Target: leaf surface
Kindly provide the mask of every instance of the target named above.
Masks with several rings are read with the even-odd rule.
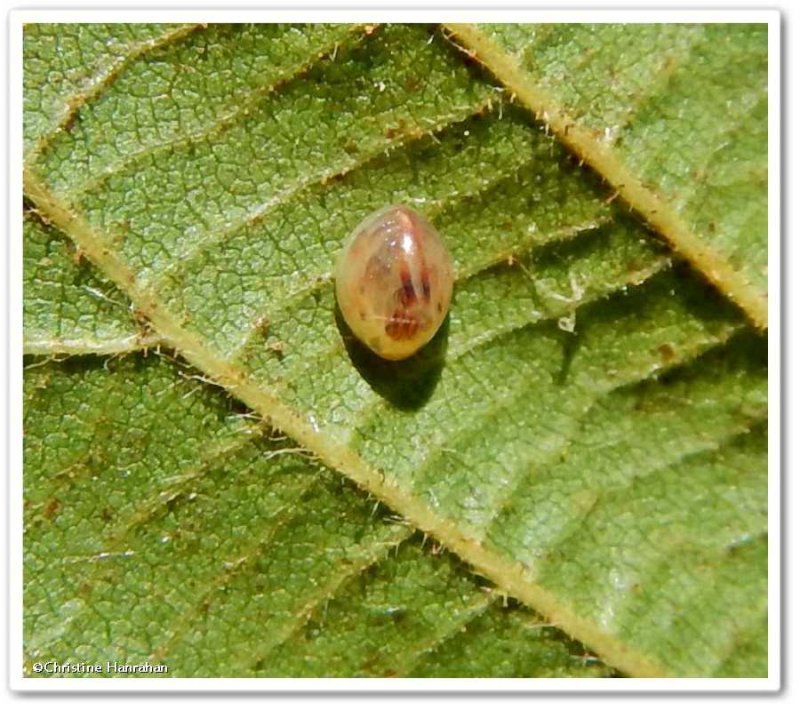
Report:
[[[418,534],[283,438],[267,430],[217,389],[199,383],[182,364],[153,355],[118,359],[77,358],[29,370],[26,380],[26,464],[30,472],[26,488],[26,665],[55,658],[62,662],[166,663],[171,676],[344,676],[426,674],[429,661],[448,675],[466,675],[476,667],[489,675],[591,676],[608,670],[586,660],[584,651],[530,611],[508,604],[472,576],[454,555],[431,551]],[[479,660],[470,660],[471,648],[487,645]],[[501,629],[502,641],[489,638]]]
[[[756,326],[767,327],[767,24],[631,24],[451,25],[455,37],[573,150],[604,176],[617,192],[711,281],[742,307]]]
[[[181,33],[130,60],[96,95],[74,103],[74,116],[27,154],[25,196],[52,228],[66,234],[132,305],[160,341],[283,433],[316,461],[343,475],[405,519],[402,535],[418,530],[443,544],[471,568],[590,648],[611,666],[636,675],[765,674],[766,554],[766,344],[741,315],[610,197],[608,188],[467,63],[437,30],[419,26],[301,28],[214,26]],[[213,651],[226,648],[230,674],[298,674],[295,653],[318,659],[308,674],[425,674],[574,673],[562,637],[552,657],[524,611],[484,612],[487,597],[449,555],[443,560],[415,551],[392,526],[372,526],[362,493],[303,497],[272,464],[260,484],[280,490],[252,489],[265,529],[229,534],[230,515],[181,504],[178,517],[125,524],[116,534],[115,560],[139,589],[150,579],[154,609],[135,618],[97,606],[111,645],[121,636],[140,654],[167,654],[186,675],[216,668]],[[337,321],[330,272],[342,241],[364,215],[389,202],[407,202],[427,212],[453,251],[458,277],[451,317],[430,347],[406,363],[383,363],[366,354]],[[234,436],[225,428],[207,432],[170,401],[148,406],[168,421],[153,454],[177,440],[190,442],[207,504],[249,500],[260,439],[208,476],[217,437]],[[285,636],[292,649],[284,663],[271,644],[287,632],[278,606],[252,601],[265,544],[288,556],[272,571],[283,576],[294,565],[283,620],[302,618],[304,585],[317,589],[331,620]],[[324,562],[307,550],[335,548],[349,562],[327,571],[335,579],[348,564],[366,570],[387,540],[401,551],[390,565],[389,587],[339,597],[315,569]],[[248,666],[253,635],[229,631],[238,614],[269,625],[261,666]],[[367,662],[375,607],[393,619],[381,661]],[[60,320],[42,308],[26,311],[26,332],[65,333]],[[202,611],[227,599],[227,568],[192,577],[211,557],[233,565],[231,606],[218,615]],[[164,524],[196,541],[198,557],[157,544]],[[46,603],[62,621],[78,601],[68,584]],[[86,530],[87,558],[109,548],[108,530]],[[26,260],[26,301],[39,292],[37,259]],[[97,336],[93,305],[68,292]],[[32,647],[37,653],[77,632],[70,626]],[[313,466],[304,474],[316,488],[337,479]],[[487,656],[479,661],[465,647],[488,635]],[[158,489],[171,466],[160,462],[146,488]],[[267,68],[256,60],[261,49],[282,42]],[[476,633],[451,644],[447,630],[466,626]],[[55,470],[26,456],[27,475]],[[46,61],[47,45],[30,41],[25,50]],[[35,377],[62,377],[56,365],[40,365]],[[354,529],[368,527],[375,540],[361,547]],[[80,360],[81,379],[93,376],[98,363]],[[498,667],[492,654],[509,653],[518,660]],[[345,660],[331,672],[328,659],[348,649]],[[140,519],[118,499],[122,520]],[[129,373],[134,402],[144,385]],[[53,544],[65,566],[74,555]],[[111,377],[101,386],[112,395],[118,389]],[[80,494],[71,514],[81,521]]]

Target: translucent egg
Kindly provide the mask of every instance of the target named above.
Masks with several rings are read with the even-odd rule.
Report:
[[[424,216],[404,205],[392,205],[372,213],[358,225],[346,242],[335,268],[336,294],[342,315],[355,336],[380,357],[390,360],[400,360],[411,356],[433,338],[447,315],[453,290],[453,270],[451,257],[443,241],[433,226]]]

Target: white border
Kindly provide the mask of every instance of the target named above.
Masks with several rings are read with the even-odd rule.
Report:
[[[245,11],[217,9],[190,10],[186,9],[143,10],[109,9],[85,10],[10,10],[9,17],[12,22],[62,22],[69,23],[160,22],[164,23],[197,22],[219,23],[232,22],[309,22],[311,13],[315,23],[349,23],[364,22],[387,23],[411,22],[416,23],[451,22],[481,23],[509,21],[510,12],[487,9],[431,9],[431,2],[412,10],[383,8],[369,9],[316,8],[310,13],[308,9],[254,9]],[[730,23],[766,23],[779,19],[779,12],[772,10],[730,10],[723,13],[718,10],[696,9],[678,11],[654,9],[600,10],[581,10],[527,9],[513,12],[514,22],[523,23],[591,22],[600,24],[617,23],[659,23],[676,22],[699,23],[723,22]]]
[[[773,10],[583,10],[526,10],[430,9],[430,2],[410,9],[353,9],[313,8],[314,22],[431,22],[435,21],[494,22],[766,22],[769,26],[769,266],[769,365],[770,369],[769,398],[769,507],[770,640],[769,677],[765,679],[307,679],[197,679],[27,678],[22,675],[22,506],[22,393],[20,376],[8,378],[10,475],[9,538],[10,621],[9,626],[9,686],[16,691],[102,691],[292,691],[313,692],[336,691],[454,691],[561,691],[582,692],[677,691],[744,692],[777,690],[780,686],[780,487],[781,373],[780,186],[780,14]],[[27,22],[173,22],[310,21],[310,9],[240,10],[198,9],[131,9],[109,10],[90,0],[82,5],[96,7],[91,10],[20,10],[9,12],[9,235],[9,350],[10,363],[17,367],[22,360],[21,315],[22,288],[21,261],[22,227],[16,209],[22,199],[22,73],[21,69],[22,25]],[[349,4],[364,5],[360,0]]]
[[[781,78],[781,42],[779,21],[769,22],[768,33],[768,149],[769,161],[768,184],[768,326],[768,463],[769,467],[768,488],[768,595],[769,621],[768,625],[769,677],[780,678],[781,642],[781,562],[782,558],[781,471],[782,392],[781,313],[782,276],[781,271]]]

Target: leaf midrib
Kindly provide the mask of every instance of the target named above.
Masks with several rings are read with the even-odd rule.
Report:
[[[132,299],[144,316],[155,322],[153,315],[159,316],[169,326],[172,315],[153,291],[136,284],[134,274],[104,247],[102,235],[96,233],[77,215],[71,214],[69,206],[54,195],[31,172],[26,174],[26,187],[32,187],[55,213],[60,213],[66,227],[57,224],[73,240],[83,239],[94,248],[88,255],[100,268],[116,274],[115,281]],[[246,395],[256,396],[251,390],[258,389],[258,385],[248,380],[246,374],[221,358],[217,358],[197,339],[189,332],[181,329],[178,318],[173,318],[172,329],[163,330],[168,342],[195,364],[205,358],[217,367],[210,370],[200,367],[213,378],[248,403],[247,397],[239,395],[236,388]],[[390,502],[391,497],[402,501],[403,493],[386,490],[383,495],[375,488],[374,471],[362,460],[345,447],[338,447],[323,441],[325,456],[314,446],[324,462],[341,471],[396,509],[405,513],[411,522],[416,522],[407,512],[408,504]],[[314,433],[300,414],[283,404],[280,398],[264,393],[257,393],[267,398],[254,408],[301,443],[305,443],[304,436]],[[440,528],[441,535],[436,528],[419,527],[437,537],[446,545],[459,554],[459,545],[469,553],[460,555],[480,569],[482,560],[490,569],[493,561],[490,553],[480,554],[480,543],[466,538],[447,520],[428,515],[429,519]],[[617,661],[616,666],[634,674],[660,675],[664,672],[654,663],[649,668],[647,659],[637,659],[635,652],[628,650],[615,639],[610,638],[611,645],[590,640],[588,631],[585,635],[573,634],[591,645],[613,663],[608,651],[624,656],[626,649],[631,654],[629,667]],[[497,583],[539,611],[544,611],[541,603],[532,603],[527,599],[532,595],[516,594],[509,584]],[[559,609],[559,601],[553,598],[554,618],[562,619],[569,615],[569,609]],[[495,557],[495,571],[503,568],[504,559]],[[536,588],[520,576],[518,584]],[[577,619],[569,622],[578,629],[583,620]],[[569,623],[558,621],[559,625],[570,632]],[[196,360],[189,356],[193,345]],[[497,573],[486,574],[497,581]],[[478,548],[470,558],[471,546]],[[422,514],[430,513],[421,506]],[[122,282],[116,277],[124,277]]]
[[[762,330],[767,328],[768,320],[766,295],[753,285],[726,259],[690,228],[672,205],[661,195],[649,187],[627,166],[616,152],[601,144],[589,129],[585,128],[570,115],[568,111],[541,86],[525,75],[504,50],[476,25],[451,23],[443,25],[463,47],[467,54],[480,62],[539,120],[544,121],[562,143],[600,174],[632,208],[638,212],[674,249],[680,253],[728,298],[739,305],[754,325]]]
[[[657,662],[642,655],[602,629],[592,621],[581,617],[550,592],[528,578],[521,566],[484,547],[481,542],[465,536],[453,521],[438,516],[420,500],[391,484],[381,472],[374,469],[351,449],[333,440],[276,396],[264,390],[243,371],[215,354],[193,333],[186,329],[154,292],[138,283],[135,275],[111,250],[83,217],[75,213],[47,188],[35,173],[29,168],[24,170],[23,181],[25,193],[55,226],[75,241],[90,260],[122,290],[159,333],[194,366],[300,444],[314,452],[325,465],[340,472],[395,511],[401,511],[412,526],[434,537],[505,591],[540,613],[571,635],[597,651],[608,664],[634,676],[663,677],[669,672]]]

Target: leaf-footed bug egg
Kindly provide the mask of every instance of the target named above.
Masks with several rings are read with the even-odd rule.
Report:
[[[424,216],[404,205],[391,205],[372,213],[357,226],[346,242],[335,268],[336,295],[341,313],[354,335],[380,357],[390,360],[400,360],[411,356],[433,338],[447,316],[453,289],[453,270],[451,257],[443,241],[433,226]]]

